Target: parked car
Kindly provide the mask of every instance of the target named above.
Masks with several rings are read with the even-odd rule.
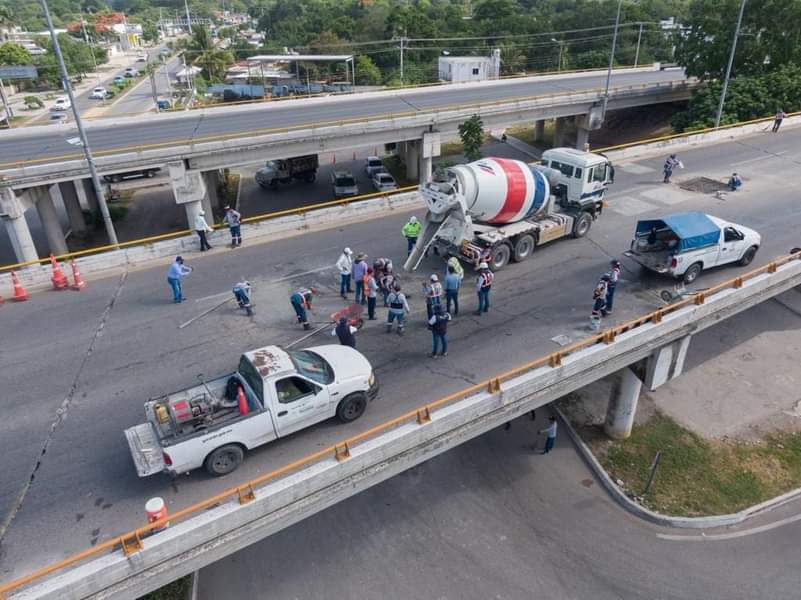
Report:
[[[120,86],[125,85],[125,78],[122,76],[115,76],[113,79],[113,83],[116,85]]]
[[[132,78],[138,75],[138,71],[135,68],[131,67],[127,67],[124,73],[124,77],[128,78]]]
[[[354,177],[349,171],[335,171],[331,177],[334,194],[336,198],[359,195],[358,186]]]
[[[140,53],[136,55],[136,62],[147,62],[148,57],[146,53]]]
[[[91,99],[100,99],[102,100],[107,98],[108,92],[105,87],[100,86],[94,88],[91,93],[90,96]]]
[[[169,100],[159,99],[157,102],[157,106],[159,110],[166,110],[170,108],[171,108],[171,104]]]
[[[50,114],[49,123],[54,124],[66,124],[69,120],[69,115],[65,112],[55,112]]]
[[[383,192],[395,190],[398,186],[392,175],[385,171],[380,171],[373,174],[372,179],[373,186],[376,191]]]
[[[157,172],[162,170],[159,168],[148,168],[150,169],[145,169],[107,175],[103,176],[104,180],[108,182],[117,183],[125,179],[138,178],[154,178]]]
[[[371,177],[373,175],[377,172],[381,171],[385,171],[383,163],[379,157],[375,156],[368,156],[365,160],[365,168],[367,175]]]
[[[59,111],[65,111],[71,109],[71,103],[68,97],[64,96],[57,98],[53,106],[52,105],[52,110]]]

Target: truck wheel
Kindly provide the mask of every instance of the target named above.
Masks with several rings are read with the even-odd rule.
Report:
[[[237,469],[244,459],[244,450],[239,446],[231,444],[232,445],[226,445],[216,449],[208,455],[204,463],[206,470],[213,476],[222,476],[230,473]]]
[[[519,236],[514,246],[513,253],[513,260],[516,262],[521,262],[527,258],[533,253],[535,246],[535,241],[533,236],[529,234]]]
[[[122,181],[122,176],[118,174],[115,174],[110,176],[110,181],[114,183],[118,183]]]
[[[337,408],[336,414],[338,419],[344,423],[348,423],[356,420],[364,413],[367,405],[367,399],[363,393],[355,393],[348,396],[341,401]]]
[[[702,270],[702,263],[694,263],[686,270],[683,276],[683,280],[685,284],[689,284],[696,280],[700,274]]]
[[[574,223],[572,234],[574,238],[583,238],[588,232],[592,224],[592,216],[586,212],[582,212],[577,218]]]
[[[759,247],[755,246],[751,246],[753,247],[748,248],[741,258],[739,262],[740,266],[746,266],[750,264],[753,260]]]
[[[304,178],[305,182],[310,183],[314,182],[316,178],[316,173],[314,172],[310,172],[306,174]]]
[[[502,243],[496,246],[493,250],[490,259],[490,266],[494,272],[495,271],[499,270],[506,266],[509,262],[511,254],[511,250],[508,244]]]

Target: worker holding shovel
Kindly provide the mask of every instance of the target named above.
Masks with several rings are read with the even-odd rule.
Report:
[[[306,310],[311,310],[312,306],[312,297],[318,292],[313,288],[301,288],[290,297],[290,301],[297,317],[298,323],[302,324],[302,325],[305,330],[309,330],[311,326],[308,321]]]

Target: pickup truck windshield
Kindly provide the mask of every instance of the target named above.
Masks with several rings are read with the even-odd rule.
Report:
[[[334,379],[334,375],[332,367],[320,356],[307,350],[289,352],[290,357],[299,373],[315,381],[325,385],[332,383]]]
[[[238,372],[256,394],[260,402],[264,403],[263,384],[263,380],[249,360],[244,356],[242,356],[239,363]]]

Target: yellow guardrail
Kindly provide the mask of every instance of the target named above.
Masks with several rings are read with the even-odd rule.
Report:
[[[242,219],[241,223],[252,223],[295,214],[301,215],[307,212],[335,206],[343,206],[358,201],[379,197],[383,197],[416,190],[418,185],[402,187],[392,191],[392,193],[380,192],[365,194],[318,203],[301,207],[260,214]],[[120,243],[116,245],[105,245],[67,253],[55,256],[56,260],[67,260],[79,257],[128,247],[148,244],[153,242],[195,233],[190,228]],[[35,260],[0,266],[0,272],[13,270],[39,264],[49,263],[50,257]],[[213,229],[223,229],[228,226],[223,223],[212,225]]]
[[[449,105],[428,110],[407,111],[403,112],[301,124],[274,128],[255,129],[247,132],[247,137],[280,133],[287,133],[299,130],[313,130],[318,128],[396,119],[414,116],[425,116],[451,111],[469,109],[478,110],[500,105],[539,100],[547,98],[560,98],[604,92],[604,88],[592,88],[584,90],[529,96],[521,96],[486,102]],[[182,145],[191,145],[246,137],[240,132],[227,134],[218,134],[188,139],[180,139],[150,144],[118,147],[92,151],[95,157]],[[71,152],[66,154],[25,160],[0,163],[0,169],[18,168],[28,165],[48,163],[70,159],[83,160],[83,152]],[[674,82],[659,82],[611,88],[610,92],[665,87],[674,87]],[[690,85],[684,82],[680,85]]]
[[[638,318],[627,321],[510,370],[421,406],[346,439],[237,486],[229,488],[207,499],[189,506],[149,524],[123,534],[32,573],[0,586],[0,600],[5,600],[9,592],[16,590],[55,572],[107,551],[122,549],[127,556],[143,550],[142,538],[157,531],[163,527],[197,514],[222,502],[234,499],[244,504],[254,500],[257,487],[286,474],[327,458],[334,458],[338,461],[347,460],[354,445],[405,423],[414,422],[423,425],[430,421],[435,410],[475,393],[485,390],[490,393],[498,393],[501,383],[537,368],[544,367],[556,368],[562,365],[562,359],[578,351],[599,344],[613,344],[619,335],[646,324],[661,322],[664,316],[688,306],[704,304],[708,297],[724,290],[741,288],[744,281],[766,273],[775,273],[778,266],[801,258],[801,249],[791,254],[778,257],[763,266],[716,285],[702,292],[695,293],[684,299],[651,312]]]

